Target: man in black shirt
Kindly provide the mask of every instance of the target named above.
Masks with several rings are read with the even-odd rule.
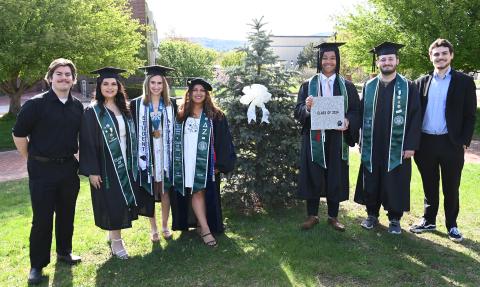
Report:
[[[45,78],[50,84],[50,90],[29,100],[22,106],[13,129],[13,138],[16,146],[21,155],[26,159],[29,177],[29,184],[33,215],[30,237],[30,259],[31,267],[28,282],[32,284],[39,284],[42,278],[42,270],[50,261],[50,256],[53,222],[53,213],[56,212],[55,227],[57,260],[72,264],[80,262],[81,257],[71,254],[75,205],[79,189],[78,162],[74,155],[78,150],[78,138],[83,110],[81,102],[71,96],[70,91],[76,80],[76,68],[70,60],[62,59],[56,59],[50,65]]]

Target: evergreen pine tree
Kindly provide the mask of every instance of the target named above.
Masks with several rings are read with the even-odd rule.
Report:
[[[287,203],[292,199],[296,191],[297,171],[297,164],[299,152],[299,125],[294,121],[293,113],[296,102],[296,97],[291,95],[289,90],[294,83],[295,72],[286,70],[278,61],[271,48],[270,34],[264,29],[263,18],[253,20],[252,29],[248,36],[248,45],[242,49],[246,54],[243,65],[231,68],[226,71],[227,79],[219,88],[219,93],[216,97],[218,103],[227,115],[238,157],[236,169],[224,188],[226,202],[235,204],[242,203],[244,207],[251,210],[269,206],[276,206]],[[269,124],[260,122],[262,110],[256,107],[257,122],[247,123],[247,106],[240,103],[243,88],[253,84],[260,84],[265,86],[272,95],[271,100],[265,104],[270,113]]]

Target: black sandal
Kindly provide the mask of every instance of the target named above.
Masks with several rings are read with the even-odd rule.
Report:
[[[204,244],[210,247],[217,247],[217,242],[215,238],[211,233],[206,233],[208,234],[201,235],[202,240]],[[211,235],[213,238],[213,240],[209,241],[205,241],[204,238],[209,235]]]

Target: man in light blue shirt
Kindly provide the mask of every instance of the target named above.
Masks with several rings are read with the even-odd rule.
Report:
[[[434,71],[430,86],[428,93],[428,101],[422,125],[422,132],[432,135],[443,135],[448,133],[445,115],[445,113],[439,111],[445,111],[446,108],[447,94],[451,79],[451,67],[449,66],[446,72]]]
[[[439,203],[439,191],[440,175],[442,180],[442,189],[444,197],[445,223],[450,239],[456,242],[462,241],[463,237],[457,226],[457,219],[459,212],[459,189],[464,161],[464,151],[469,146],[474,130],[476,111],[476,89],[473,79],[465,74],[454,70],[450,66],[454,56],[452,43],[444,39],[438,39],[431,44],[429,51],[430,59],[434,67],[434,71],[427,75],[420,77],[416,82],[420,94],[423,113],[422,136],[419,150],[415,154],[414,158],[422,178],[424,193],[424,215],[420,222],[410,227],[410,231],[416,233],[436,230],[436,219]]]

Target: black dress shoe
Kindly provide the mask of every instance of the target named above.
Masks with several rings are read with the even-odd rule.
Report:
[[[63,255],[57,254],[57,261],[61,261],[66,263],[69,264],[73,265],[81,262],[81,257],[73,254]]]
[[[31,268],[30,271],[28,278],[28,284],[36,285],[40,283],[42,280],[42,268]]]

